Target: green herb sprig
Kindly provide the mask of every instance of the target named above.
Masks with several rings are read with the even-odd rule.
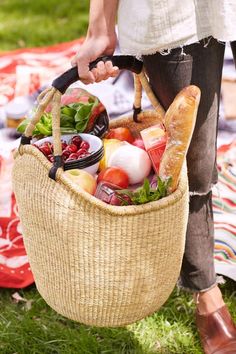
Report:
[[[156,201],[168,195],[168,190],[171,183],[171,178],[168,178],[168,179],[164,181],[158,176],[156,176],[157,180],[157,184],[156,188],[151,187],[149,180],[145,178],[142,186],[138,188],[134,191],[128,190],[130,189],[118,190],[116,192],[116,196],[121,200],[122,204],[123,205],[127,205],[132,204],[136,205],[145,204],[154,201]]]

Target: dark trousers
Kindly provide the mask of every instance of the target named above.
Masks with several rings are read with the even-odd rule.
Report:
[[[222,71],[225,45],[210,37],[197,43],[173,50],[165,55],[158,53],[143,57],[145,68],[153,90],[165,109],[167,109],[178,92],[187,85],[193,84],[198,86],[201,90],[201,97],[196,124],[187,156],[190,195],[189,216],[185,249],[180,278],[180,285],[185,288],[194,292],[207,290],[216,284],[216,278],[213,255],[214,249],[214,229],[212,207],[212,195],[211,188],[217,181],[216,150],[216,143]],[[233,47],[236,48],[234,41]]]

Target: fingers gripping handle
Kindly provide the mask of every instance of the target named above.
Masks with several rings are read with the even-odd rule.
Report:
[[[105,62],[110,61],[112,62],[113,66],[117,66],[120,70],[124,69],[129,70],[137,74],[138,74],[142,71],[143,63],[132,56],[103,56],[90,63],[89,67],[90,69],[91,70],[96,67],[98,62],[101,61]],[[52,86],[54,87],[63,94],[64,94],[67,88],[72,84],[80,79],[79,76],[77,67],[73,67],[64,73],[53,81]]]

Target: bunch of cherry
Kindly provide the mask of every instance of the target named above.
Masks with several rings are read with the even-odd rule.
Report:
[[[80,136],[74,136],[69,143],[62,141],[62,154],[64,162],[68,161],[77,160],[85,157],[91,154],[92,153],[88,151],[90,147],[90,146],[88,142],[83,140]],[[47,158],[50,162],[54,162],[53,149],[53,144],[50,142],[45,142],[41,145],[36,147],[47,157]]]

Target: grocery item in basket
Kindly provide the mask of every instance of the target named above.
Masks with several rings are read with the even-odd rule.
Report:
[[[108,204],[113,205],[119,206],[122,204],[122,200],[121,199],[117,197],[117,191],[121,189],[120,187],[112,183],[105,181],[100,181],[97,186],[96,192],[95,193],[95,197]]]
[[[159,172],[159,176],[163,179],[171,177],[170,191],[173,191],[177,189],[180,174],[187,152],[190,143],[196,120],[197,113],[201,94],[200,90],[197,86],[191,85],[182,90],[176,97],[165,114],[164,124],[167,132],[167,144],[160,165]]]
[[[109,167],[105,169],[103,169],[98,175],[97,180],[98,184],[100,181],[104,181],[109,182],[116,185],[121,188],[127,188],[129,184],[129,179],[128,175],[122,168],[118,167]]]
[[[96,181],[94,177],[86,171],[78,169],[72,169],[64,172],[64,176],[70,179],[70,181],[81,187],[83,189],[90,194],[94,194],[96,190]]]
[[[104,155],[99,164],[99,170],[101,170],[107,167],[108,165],[108,161],[112,153],[119,147],[124,144],[126,143],[117,139],[108,139],[104,138],[103,141],[104,151]]]
[[[90,155],[92,152],[89,151],[90,145],[87,141],[83,140],[79,135],[72,137],[71,141],[67,143],[66,141],[61,140],[62,144],[62,153],[63,159],[64,161],[68,161],[77,160],[85,157]],[[44,142],[40,145],[36,145],[39,149],[47,158],[50,162],[54,162],[53,153],[53,143],[52,143],[48,141]]]
[[[99,137],[89,134],[82,133],[78,135],[67,134],[69,135],[63,135],[61,140],[63,163],[64,161],[64,169],[66,170],[73,169],[77,168],[85,170],[93,175],[97,172],[101,158],[103,157],[103,145],[102,141]],[[53,137],[48,137],[46,138],[35,141],[34,145],[41,150],[51,163],[54,160],[53,152],[54,154]]]
[[[145,147],[144,143],[142,138],[137,138],[132,142],[132,146],[133,145],[140,148],[144,150],[146,150]]]
[[[110,157],[108,162],[108,166],[115,166],[120,167],[125,170],[129,177],[130,184],[135,184],[143,181],[145,177],[149,175],[152,166],[151,161],[146,151],[130,144],[126,143],[115,150]]]
[[[60,110],[60,122],[61,134],[71,134],[87,132],[92,133],[97,136],[102,136],[107,131],[109,119],[105,108],[98,98],[81,89],[68,89],[62,98],[62,104]],[[52,136],[52,120],[51,105],[49,104],[46,112],[43,113],[33,132],[33,136]],[[20,120],[17,124],[17,131],[23,134],[31,119],[25,118],[19,126]]]
[[[143,184],[139,187],[133,190],[128,189],[124,190],[117,190],[116,193],[116,197],[121,201],[120,205],[136,205],[145,204],[154,201],[156,201],[167,196],[168,194],[168,189],[171,182],[171,178],[165,181],[161,180],[160,176],[156,176],[156,181],[154,184],[154,179],[150,182],[148,178],[145,178]]]
[[[114,128],[109,130],[105,137],[108,139],[117,139],[123,141],[125,141],[131,143],[134,141],[134,138],[129,128],[125,127],[117,127],[119,128]]]
[[[147,151],[152,162],[152,165],[156,173],[160,172],[159,171],[160,162],[166,146],[166,132],[164,127],[163,124],[158,123],[158,124],[152,126],[141,131],[140,133],[142,137],[145,147],[146,151]]]

